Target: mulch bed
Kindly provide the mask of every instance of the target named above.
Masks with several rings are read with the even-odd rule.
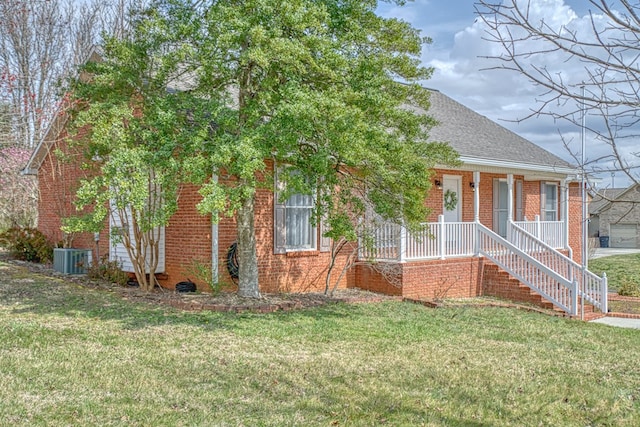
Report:
[[[341,302],[348,303],[370,303],[396,300],[417,303],[432,308],[463,305],[514,308],[543,313],[549,315],[562,316],[563,314],[517,303],[504,301],[481,301],[465,300],[464,302],[446,301],[416,300],[379,294],[354,288],[336,290],[332,297],[319,293],[295,293],[263,294],[260,299],[242,298],[233,292],[222,292],[215,296],[207,293],[184,293],[158,288],[151,292],[145,292],[134,286],[122,286],[101,280],[91,279],[84,275],[66,275],[53,270],[52,265],[33,263],[15,259],[0,250],[0,260],[12,264],[25,268],[31,272],[51,277],[55,277],[90,288],[96,288],[118,293],[123,299],[173,307],[181,310],[190,311],[245,312],[267,313],[303,309]],[[640,298],[620,296],[614,293],[609,293],[609,301],[621,301],[630,306],[622,312],[611,312],[606,315],[613,317],[640,318]]]
[[[34,273],[46,276],[59,278],[88,288],[101,289],[119,294],[123,298],[129,300],[170,306],[179,309],[189,311],[200,311],[204,310],[222,312],[248,312],[265,313],[303,309],[341,302],[348,303],[369,303],[396,300],[401,300],[401,297],[388,296],[358,289],[337,289],[332,297],[319,293],[297,293],[263,294],[260,299],[242,298],[232,292],[222,292],[217,295],[205,293],[178,292],[157,288],[150,292],[145,292],[134,286],[122,286],[102,280],[89,278],[85,275],[69,275],[60,273],[53,270],[52,265],[33,263],[14,259],[5,253],[0,252],[0,260],[4,262],[25,268]]]

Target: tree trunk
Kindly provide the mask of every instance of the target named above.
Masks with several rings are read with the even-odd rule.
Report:
[[[242,297],[253,298],[260,298],[258,282],[258,271],[256,247],[256,240],[254,222],[255,198],[255,194],[246,198],[237,213],[237,228],[239,276],[238,295]]]

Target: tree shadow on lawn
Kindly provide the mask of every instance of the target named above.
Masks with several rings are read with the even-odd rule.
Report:
[[[255,317],[262,318],[276,316],[281,320],[286,319],[289,314],[305,312],[304,316],[323,318],[332,317],[343,318],[350,315],[342,306],[345,304],[326,304],[311,310],[295,310],[263,314],[251,312],[234,313],[206,310],[184,310],[162,303],[160,299],[147,299],[142,292],[127,293],[117,286],[89,286],[75,282],[71,278],[50,276],[45,273],[31,271],[27,266],[5,263],[0,260],[0,311],[4,307],[15,313],[51,314],[68,317],[98,318],[102,320],[120,321],[125,329],[138,329],[157,326],[183,324],[197,326],[209,329],[236,329],[244,319]],[[167,295],[174,293],[167,290]]]

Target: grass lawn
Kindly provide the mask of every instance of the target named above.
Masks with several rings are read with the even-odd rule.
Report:
[[[625,255],[618,255],[610,256],[589,260],[588,269],[596,274],[600,276],[605,271],[608,278],[608,286],[610,291],[616,291],[621,284],[621,279],[626,278],[640,284],[640,254],[627,254]]]
[[[262,315],[256,314],[190,313],[124,300],[113,294],[38,275],[0,262],[0,419],[3,425],[22,426],[290,426],[462,425],[467,426],[533,425],[574,426],[600,425],[631,426],[640,425],[640,331],[585,323],[509,309],[491,308],[463,308],[432,309],[401,302],[353,305],[336,304],[302,311]]]

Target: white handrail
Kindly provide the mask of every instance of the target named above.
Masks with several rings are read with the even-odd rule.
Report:
[[[559,249],[564,248],[564,230],[565,224],[561,221],[541,221],[539,215],[536,214],[535,221],[514,221],[513,223],[525,230],[538,239],[544,242],[555,249]]]
[[[512,222],[511,233],[511,237],[512,243],[520,249],[549,267],[569,281],[577,281],[582,303],[588,302],[598,309],[603,313],[607,313],[607,295],[608,291],[606,278],[602,278],[591,272],[573,260],[537,238],[526,230],[519,226],[520,225]]]
[[[529,255],[524,251],[481,224],[478,224],[478,237],[480,254],[486,257],[523,283],[544,297],[558,307],[572,315],[577,315],[577,304],[578,286],[576,281],[571,281],[549,268],[537,259]]]
[[[360,258],[378,261],[408,261],[469,256],[477,255],[475,223],[455,222],[447,222],[441,217],[437,223],[423,223],[418,231],[410,233],[401,225],[389,223],[377,224],[368,237],[369,241],[361,241]]]

